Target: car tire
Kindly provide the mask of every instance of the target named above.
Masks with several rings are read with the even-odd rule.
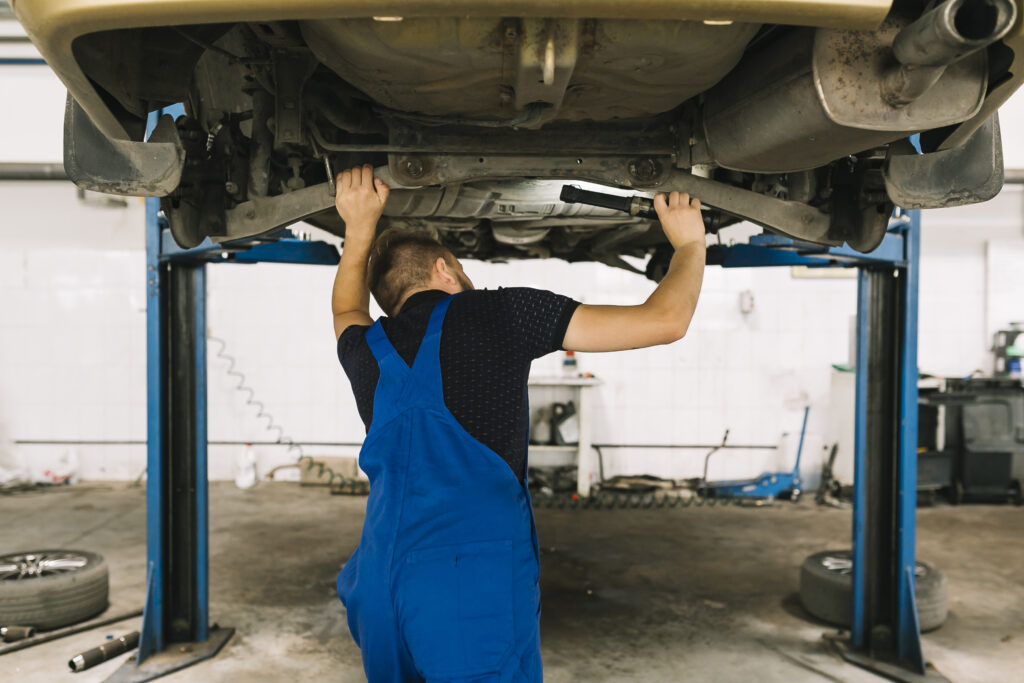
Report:
[[[9,625],[32,626],[40,630],[54,629],[88,619],[104,611],[108,607],[109,579],[107,563],[100,554],[70,550],[37,550],[0,556],[0,624]]]
[[[800,600],[805,610],[818,619],[845,628],[851,627],[852,572],[834,568],[852,562],[852,551],[846,550],[817,552],[806,558],[801,567],[800,578]],[[920,630],[926,632],[939,628],[945,621],[948,615],[947,589],[944,575],[930,563],[917,561],[915,572],[915,594]]]

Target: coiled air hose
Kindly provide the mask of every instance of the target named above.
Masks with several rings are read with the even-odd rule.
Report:
[[[750,503],[740,498],[707,496],[697,493],[690,495],[682,495],[678,493],[655,493],[643,494],[603,493],[599,492],[587,497],[571,495],[531,494],[534,508],[547,508],[577,510],[592,509],[664,509],[696,507],[712,507],[730,505],[746,505]]]
[[[369,490],[368,481],[349,477],[335,471],[325,464],[304,453],[302,445],[290,437],[267,409],[263,402],[257,400],[255,390],[247,382],[245,374],[236,368],[236,359],[227,352],[227,344],[223,339],[207,334],[208,341],[216,343],[219,347],[215,353],[216,358],[227,362],[226,375],[236,378],[237,382],[234,388],[245,395],[246,406],[256,407],[256,419],[264,421],[266,431],[276,435],[275,443],[286,446],[286,453],[295,455],[298,466],[309,471],[315,469],[318,478],[326,475],[332,493],[340,493],[354,495],[366,495]]]
[[[736,498],[708,496],[698,491],[687,495],[676,492],[631,494],[625,493],[598,492],[588,497],[580,497],[574,494],[546,494],[538,491],[532,494],[533,507],[538,508],[570,510],[629,509],[666,509],[750,504],[742,498]],[[367,481],[346,476],[335,471],[325,464],[304,453],[302,445],[290,437],[267,409],[264,403],[256,399],[256,392],[247,382],[246,375],[236,368],[236,359],[227,352],[227,344],[223,339],[208,334],[206,339],[219,345],[214,357],[227,363],[226,374],[237,379],[235,389],[245,395],[246,405],[256,408],[256,419],[264,421],[265,429],[276,436],[275,443],[286,446],[288,454],[295,454],[298,466],[308,471],[316,469],[316,477],[327,476],[332,493],[342,493],[352,495],[367,495],[370,488]]]

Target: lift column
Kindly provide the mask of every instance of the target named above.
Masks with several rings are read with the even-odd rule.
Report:
[[[915,577],[918,381],[917,359],[918,269],[920,245],[920,212],[913,211],[903,215],[903,259],[891,265],[861,264],[858,279],[856,415],[855,419],[855,478],[853,535],[853,596],[850,647],[836,640],[845,659],[898,680],[921,680],[927,669],[922,653],[914,592]]]
[[[215,655],[232,635],[234,629],[209,627],[208,614],[207,384],[206,380],[205,263],[201,260],[173,257],[162,250],[164,228],[159,199],[146,199],[147,392],[147,574],[146,599],[138,653],[115,672],[107,681],[138,682],[154,679]]]
[[[853,579],[851,632],[828,637],[846,660],[894,679],[907,681],[946,680],[925,666],[914,598],[916,522],[917,438],[917,360],[918,270],[920,246],[920,212],[897,212],[881,244],[867,255],[845,247],[823,247],[769,234],[752,236],[747,244],[709,245],[707,263],[729,268],[774,266],[851,267],[858,268],[857,373],[855,423],[855,483],[853,529]]]

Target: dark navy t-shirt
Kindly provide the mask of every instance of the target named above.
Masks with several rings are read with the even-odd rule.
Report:
[[[473,290],[461,293],[454,298],[445,317],[440,347],[440,360],[445,404],[456,419],[469,434],[503,458],[521,481],[525,473],[529,424],[527,382],[532,360],[561,349],[568,324],[579,303],[569,298],[548,291],[529,288],[500,288],[496,290]],[[380,370],[366,341],[367,326],[350,326],[340,336],[337,348],[339,359],[351,383],[361,418],[368,432],[372,421],[373,400]],[[411,366],[423,337],[434,305],[449,295],[437,289],[412,294],[396,316],[381,318],[384,332],[400,356]]]

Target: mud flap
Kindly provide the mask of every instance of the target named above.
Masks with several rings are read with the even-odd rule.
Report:
[[[67,100],[64,125],[64,167],[69,178],[79,187],[104,193],[126,196],[166,196],[178,186],[184,165],[185,153],[170,116],[158,126],[149,142],[111,139],[99,130],[69,93]]]
[[[997,114],[993,114],[962,146],[946,150],[922,154],[918,154],[908,140],[891,144],[884,169],[886,191],[895,204],[906,209],[926,209],[959,206],[988,201],[1002,189],[1004,173],[1000,128]]]

